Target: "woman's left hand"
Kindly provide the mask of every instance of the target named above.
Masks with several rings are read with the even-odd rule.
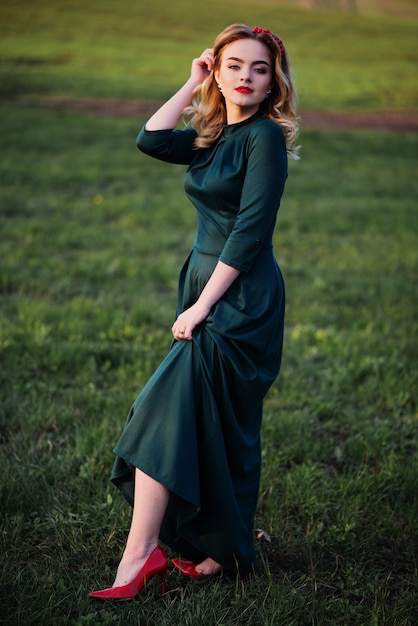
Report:
[[[209,314],[210,310],[196,302],[194,305],[187,309],[179,315],[172,327],[172,331],[173,337],[177,340],[192,340],[192,334],[194,329],[202,322],[206,319]]]

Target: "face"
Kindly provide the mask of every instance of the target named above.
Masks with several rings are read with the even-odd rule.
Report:
[[[259,41],[251,39],[243,39],[234,42],[225,47],[222,53],[220,68],[214,74],[216,81],[222,85],[222,93],[225,99],[228,123],[234,123],[251,116],[258,110],[260,105],[266,97],[267,91],[272,85],[272,65],[270,55],[265,45]]]

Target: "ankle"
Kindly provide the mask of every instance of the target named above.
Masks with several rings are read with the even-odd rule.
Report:
[[[134,546],[126,545],[121,561],[137,561],[147,559],[153,551],[157,546],[159,542],[143,542]]]

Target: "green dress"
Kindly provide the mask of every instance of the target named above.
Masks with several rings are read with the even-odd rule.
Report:
[[[186,193],[197,210],[198,226],[193,248],[180,273],[177,314],[195,303],[219,260],[240,270],[240,275],[224,295],[213,307],[207,319],[194,330],[192,341],[173,341],[167,355],[134,402],[121,437],[115,448],[116,459],[111,479],[133,505],[133,468],[137,467],[170,489],[170,499],[159,539],[183,557],[198,562],[209,556],[229,570],[246,576],[254,564],[253,524],[258,495],[260,471],[260,434],[263,398],[280,370],[284,316],[284,284],[272,249],[272,237],[279,205],[287,174],[286,146],[280,126],[259,112],[243,122],[225,126],[221,137],[209,148],[196,150],[193,145],[196,134],[193,129],[152,131],[141,130],[137,142],[140,150],[160,160],[189,165],[184,179]]]

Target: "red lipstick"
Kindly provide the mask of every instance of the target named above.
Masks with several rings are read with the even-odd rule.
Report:
[[[240,86],[235,89],[235,91],[237,91],[239,93],[248,95],[253,93],[253,91],[251,88],[244,86]]]

